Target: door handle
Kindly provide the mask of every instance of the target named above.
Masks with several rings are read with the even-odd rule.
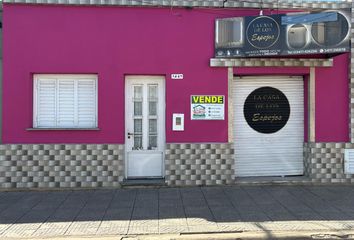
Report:
[[[134,136],[134,133],[132,133],[128,132],[127,134],[128,136],[128,138],[129,140],[131,136]]]

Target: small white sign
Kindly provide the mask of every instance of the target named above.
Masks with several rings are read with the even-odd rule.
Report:
[[[171,79],[178,80],[184,79],[183,78],[183,74],[171,74]]]
[[[174,113],[173,116],[173,129],[171,130],[176,131],[184,131],[184,114],[176,113],[178,114]]]

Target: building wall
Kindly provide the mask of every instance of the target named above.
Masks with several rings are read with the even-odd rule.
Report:
[[[0,188],[63,187],[117,187],[124,178],[124,76],[129,75],[166,75],[166,129],[165,172],[167,185],[201,185],[230,184],[234,182],[234,155],[233,144],[228,142],[228,103],[225,104],[225,121],[190,121],[190,95],[207,94],[228,96],[228,68],[210,68],[210,60],[214,55],[214,18],[259,14],[257,10],[184,9],[180,8],[134,8],[112,7],[4,4],[4,61],[2,138],[4,145],[0,145]],[[349,82],[348,77],[349,53],[334,57],[333,67],[316,67],[316,143],[305,144],[305,173],[313,182],[352,182],[352,175],[343,175],[343,152],[349,139]],[[98,74],[98,125],[99,131],[27,131],[32,128],[33,108],[33,77],[37,73],[49,73],[64,74],[83,73]],[[309,73],[309,67],[234,67],[234,75],[302,75],[305,80],[305,94]],[[172,132],[172,113],[185,113],[185,132]],[[170,80],[170,73],[184,73],[184,80]],[[307,105],[305,104],[305,127],[307,124]],[[305,129],[305,142],[308,135]]]
[[[314,182],[325,183],[354,183],[354,174],[348,174],[344,172],[344,153],[345,149],[354,149],[354,144],[350,143],[326,142],[317,142],[315,143],[311,143],[305,144],[305,156],[304,161],[305,171],[305,175]]]
[[[316,94],[316,142],[346,142],[350,141],[349,136],[349,109],[348,105],[349,97],[349,79],[348,75],[350,63],[349,59],[350,55],[349,54],[343,54],[334,58],[333,68],[316,68]]]
[[[3,20],[2,15],[2,11],[1,9],[0,14],[1,27],[0,30],[0,125],[1,127],[2,125],[2,100],[1,102],[2,96],[2,81],[3,75],[2,70],[3,66],[2,62],[3,58],[3,42],[2,26]],[[1,143],[2,139],[2,129],[0,126],[0,143]]]
[[[124,144],[124,76],[129,74],[140,75],[166,75],[166,143],[227,142],[227,113],[224,121],[190,121],[190,95],[204,94],[227,95],[227,68],[210,68],[208,60],[214,56],[214,19],[222,17],[258,14],[258,11],[242,10],[199,10],[159,8],[88,7],[56,6],[39,6],[4,4],[4,58],[3,110],[3,143],[105,143]],[[32,127],[33,109],[33,81],[32,76],[36,73],[98,73],[98,131],[27,131]],[[346,54],[335,58],[335,65],[331,68],[316,68],[316,86],[317,98],[316,109],[317,141],[348,141],[348,86],[346,77],[348,61]],[[309,68],[268,68],[261,70],[257,68],[235,69],[241,74],[251,75],[263,73],[272,74],[307,74]],[[172,132],[172,113],[185,113],[185,132]],[[170,73],[184,73],[184,80],[170,80]]]
[[[212,94],[227,95],[227,69],[213,69],[209,67],[209,59],[213,56],[214,18],[223,16],[224,13],[212,14],[182,9],[175,10],[155,8],[151,9],[110,7],[77,7],[4,5],[4,54],[6,58],[4,62],[4,96],[3,143],[124,143],[124,76],[129,74],[140,75],[165,75],[167,80],[166,87],[166,142],[227,142],[227,121],[190,121],[190,94]],[[31,76],[36,73],[98,73],[98,123],[99,131],[28,131],[26,129],[32,127],[32,115],[33,81]],[[185,113],[185,131],[177,133],[171,131],[172,113]],[[173,81],[169,79],[170,73],[184,73],[184,79]],[[241,14],[252,14],[248,10]],[[232,14],[239,13],[235,10]]]
[[[315,77],[316,85],[315,93],[316,95],[316,111],[315,115],[316,137],[316,142],[345,142],[349,141],[349,109],[348,105],[349,95],[349,80],[348,75],[349,57],[349,53],[334,57],[334,62],[332,67],[316,67]],[[304,76],[305,106],[304,104],[305,120],[305,141],[307,141],[307,114],[308,110],[307,97],[307,84],[309,73],[309,68],[303,67],[294,67],[290,68],[282,67],[277,68],[263,67],[252,68],[250,67],[239,67],[234,69],[235,75],[243,76],[252,75],[275,75]]]
[[[234,182],[235,174],[235,166],[233,144],[228,143],[220,144],[204,144],[193,143],[191,144],[167,144],[165,154],[165,180],[168,185],[177,186],[202,185],[210,185],[231,184]]]
[[[0,145],[0,189],[23,188],[72,188],[105,187],[115,187],[119,186],[124,177],[124,145],[102,144],[7,144],[5,145]]]

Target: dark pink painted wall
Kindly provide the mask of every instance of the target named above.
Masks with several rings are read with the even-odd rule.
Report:
[[[214,41],[214,18],[258,14],[258,11],[206,9],[150,8],[94,7],[43,6],[14,5],[4,4],[3,23],[4,47],[3,72],[3,143],[124,143],[124,76],[129,74],[140,75],[148,74],[166,76],[166,142],[227,142],[227,113],[224,121],[190,121],[190,95],[204,94],[227,95],[227,69],[209,67],[209,60],[213,57]],[[32,102],[33,94],[32,77],[33,73],[98,73],[98,91],[99,131],[27,131],[26,128],[32,127]],[[172,113],[185,113],[185,132],[172,132]],[[349,95],[348,91],[340,93],[338,113],[340,117],[338,121],[340,125],[348,115],[348,100],[343,97]],[[290,74],[294,71],[307,71],[307,69],[281,69],[273,68],[266,71],[281,74]],[[326,70],[336,77],[343,67],[344,59],[340,58],[335,68]],[[345,139],[348,134],[343,130],[333,129],[335,139]],[[339,86],[329,81],[322,81],[325,89],[335,90]],[[170,73],[184,73],[184,80],[170,80]],[[331,110],[319,107],[315,109],[326,117]],[[258,72],[257,68],[247,70],[250,74]],[[324,130],[318,129],[319,134],[327,134]],[[337,91],[343,91],[342,87]]]
[[[338,56],[334,57],[334,67],[320,67],[316,68],[315,76],[316,78],[316,110],[315,115],[316,133],[316,142],[345,142],[349,141],[349,82],[348,78],[349,64],[349,54],[343,54]],[[309,68],[264,68],[259,67],[255,68],[234,68],[234,73],[241,76],[248,75],[293,75],[304,76],[304,90],[305,94],[304,105],[304,128],[305,132],[304,135],[305,141],[307,141],[308,135],[308,124],[307,103],[308,99],[307,92]]]
[[[166,137],[167,142],[227,142],[227,118],[223,121],[190,121],[190,94],[210,94],[227,95],[227,69],[209,67],[209,59],[213,56],[214,18],[229,15],[240,15],[238,11],[212,11],[194,11],[182,9],[156,8],[83,7],[4,5],[4,74],[3,143],[124,143],[124,76],[128,74],[140,74],[167,75],[166,92]],[[32,126],[32,73],[97,73],[99,77],[98,84],[98,122],[100,131],[25,131]],[[172,113],[185,113],[185,132],[171,132]],[[173,81],[168,77],[172,73],[184,73],[184,80]],[[251,14],[245,10],[242,14]]]
[[[308,106],[309,97],[308,94],[309,74],[304,76],[304,142],[308,142],[309,132],[308,117],[309,119]]]
[[[349,66],[349,54],[343,54],[334,58],[334,66],[331,68],[320,68],[316,69],[316,112],[316,141],[321,142],[344,142],[349,141],[349,82],[348,78]]]

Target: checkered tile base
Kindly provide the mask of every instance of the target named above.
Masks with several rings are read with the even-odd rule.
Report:
[[[330,183],[354,183],[354,174],[344,174],[344,149],[349,148],[354,148],[354,143],[306,143],[304,148],[305,150],[304,159],[305,173],[313,182]]]
[[[44,144],[28,145],[13,144],[9,145],[0,145],[0,189],[31,188],[74,188],[97,187],[119,187],[124,178],[124,145],[108,144]],[[235,182],[235,167],[233,143],[222,143],[218,144],[167,144],[165,152],[165,182],[170,186],[208,185],[231,184]],[[304,163],[305,173],[313,182],[326,183],[354,183],[354,174],[344,174],[344,148],[354,148],[354,143],[305,143],[304,148]]]
[[[189,185],[206,185],[229,184],[233,183],[235,178],[234,171],[234,154],[233,145],[230,143],[220,144],[167,144],[165,155],[165,177],[168,185],[186,186]]]
[[[0,188],[54,188],[113,187],[119,186],[119,182],[123,180],[124,176],[124,145],[113,145],[105,144],[101,145],[89,144],[50,144],[28,145],[12,145],[0,145]]]

